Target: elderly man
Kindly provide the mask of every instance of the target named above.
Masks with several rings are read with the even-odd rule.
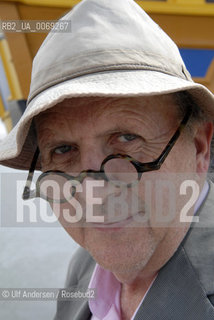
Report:
[[[213,133],[214,101],[212,93],[202,86],[193,82],[174,43],[146,14],[133,0],[84,0],[60,21],[71,21],[72,33],[50,33],[38,52],[33,65],[31,88],[27,109],[19,123],[1,145],[0,159],[2,164],[17,168],[30,170],[23,196],[25,200],[38,196],[48,200],[63,227],[82,248],[77,251],[71,262],[67,278],[67,286],[78,290],[94,288],[96,292],[96,299],[73,299],[58,302],[55,320],[94,320],[141,319],[178,320],[183,319],[196,320],[214,319],[214,261],[213,206],[214,186],[206,179],[210,158],[210,147]],[[35,168],[43,171],[36,184],[36,191],[31,185]]]

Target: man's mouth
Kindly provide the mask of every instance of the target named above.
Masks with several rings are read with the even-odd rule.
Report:
[[[95,222],[87,223],[87,226],[93,228],[103,230],[107,230],[120,229],[130,225],[131,223],[135,222],[135,224],[139,222],[136,221],[138,221],[137,217],[141,216],[145,213],[142,211],[140,211],[125,218],[116,220],[117,219],[113,220],[104,222]]]

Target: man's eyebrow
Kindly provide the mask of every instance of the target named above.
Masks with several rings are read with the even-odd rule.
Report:
[[[138,126],[133,127],[133,125],[126,125],[128,124],[120,125],[122,124],[118,125],[111,129],[109,129],[103,132],[98,133],[96,136],[96,137],[100,137],[113,134],[121,133],[125,133],[140,134]]]
[[[132,131],[121,127],[115,127],[117,128],[106,130],[108,131],[100,132],[101,133],[97,134],[97,137],[100,137],[113,134],[118,133],[129,132],[129,133]]]
[[[142,134],[138,131],[140,131],[138,127],[139,126],[134,127],[126,124],[122,125],[119,125],[115,126],[110,129],[99,132],[93,137],[98,138],[100,138],[114,134],[121,134],[125,133],[130,134],[137,134],[142,136]],[[43,143],[42,144],[43,149],[49,150],[55,147],[63,145],[74,145],[78,144],[71,138],[72,139],[67,139],[57,138],[55,137],[48,140]]]
[[[76,143],[72,138],[70,139],[53,138],[48,141],[44,142],[43,147],[46,149],[50,149],[57,146],[64,145],[68,145],[72,144],[75,145]],[[112,134],[123,133],[133,133],[134,130],[127,129],[120,127],[116,127],[102,132],[97,133],[94,137],[97,138],[104,137]]]

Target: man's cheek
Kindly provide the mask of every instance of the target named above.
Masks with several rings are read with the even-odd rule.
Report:
[[[145,211],[148,223],[152,228],[157,227],[167,227],[171,225],[175,219],[180,207],[179,200],[179,189],[176,183],[171,177],[164,175],[151,174],[150,176],[146,175],[145,179],[140,183],[139,192],[139,197],[141,197],[141,202],[145,204]]]
[[[51,207],[54,213],[59,221],[65,228],[68,227],[76,227],[80,226],[83,216],[83,210],[81,205],[75,198],[71,198],[68,202],[60,204],[58,203],[53,203],[52,202]]]

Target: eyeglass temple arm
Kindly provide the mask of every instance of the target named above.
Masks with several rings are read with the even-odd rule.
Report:
[[[179,127],[165,148],[162,153],[157,160],[157,166],[161,166],[164,161],[168,155],[178,138],[185,127],[192,113],[192,108],[190,107],[187,111]]]
[[[143,169],[143,171],[139,173],[139,177],[141,177],[142,173],[160,169],[161,166],[171,150],[178,138],[183,130],[189,119],[192,113],[192,108],[190,107],[187,111],[179,127],[176,131],[172,138],[170,140],[165,148],[159,157],[153,162],[151,162],[144,164]]]
[[[35,151],[31,165],[29,171],[25,187],[24,188],[23,194],[22,196],[23,200],[26,200],[31,198],[31,193],[30,189],[33,177],[33,176],[36,166],[39,155],[40,152],[38,146],[36,150],[37,151]]]

